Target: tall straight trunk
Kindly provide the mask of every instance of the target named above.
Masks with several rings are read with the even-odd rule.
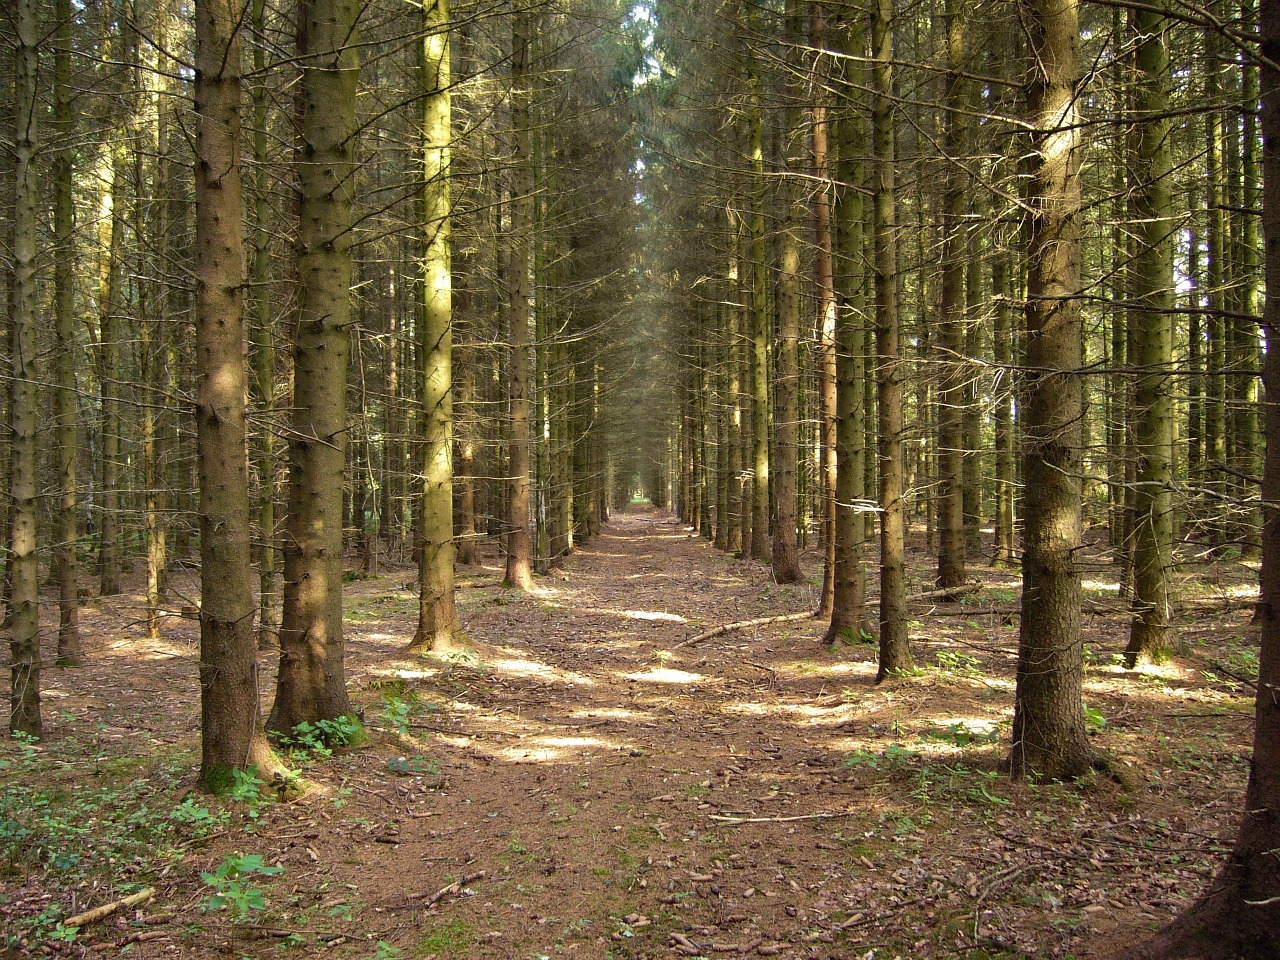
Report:
[[[899,332],[893,58],[894,0],[873,0],[871,45],[874,233],[874,261],[880,529],[880,591],[878,683],[896,672],[913,668],[913,660],[909,645],[906,591],[905,519],[903,443],[904,421],[904,394]]]
[[[254,177],[253,186],[252,323],[253,359],[252,395],[259,415],[265,423],[273,426],[275,379],[275,347],[272,336],[270,270],[270,206],[267,145],[267,93],[265,0],[253,0],[251,13],[255,32],[260,39],[255,45],[253,56],[255,80],[252,92]],[[257,515],[258,607],[258,643],[263,648],[279,643],[277,571],[276,512],[276,457],[275,430],[268,426],[255,432],[254,450],[258,479]]]
[[[235,0],[199,0],[196,7],[195,98],[197,125],[195,176],[196,202],[196,417],[201,535],[200,679],[201,693],[201,784],[213,792],[225,792],[234,785],[233,771],[256,767],[261,776],[278,767],[260,726],[251,565],[246,435],[240,156],[240,4]]]
[[[796,178],[787,176],[782,187],[782,228],[778,286],[778,333],[774,342],[776,353],[775,406],[775,450],[776,474],[772,481],[773,495],[771,561],[773,577],[779,583],[798,583],[804,580],[797,556],[797,476],[799,461],[799,339],[801,304],[800,295],[800,198]],[[783,154],[788,154],[785,144],[790,137],[800,137],[799,110],[790,106],[786,112]],[[795,0],[789,0],[788,19],[795,20]],[[765,451],[767,471],[768,446],[766,441]]]
[[[837,176],[834,187],[834,218],[839,249],[832,282],[837,313],[834,350],[836,366],[836,413],[835,468],[832,596],[829,626],[823,642],[856,642],[867,627],[865,556],[866,531],[862,514],[866,506],[865,463],[865,394],[863,383],[867,376],[864,340],[866,310],[864,252],[863,162],[865,151],[865,124],[860,108],[851,99],[842,104],[836,129]],[[840,68],[846,89],[859,89],[863,80],[867,33],[857,13],[839,25]]]
[[[1239,479],[1241,500],[1238,533],[1242,553],[1248,557],[1260,556],[1259,532],[1263,520],[1256,493],[1257,483],[1249,478],[1261,476],[1263,465],[1259,416],[1259,378],[1260,351],[1257,318],[1261,315],[1260,288],[1260,220],[1251,213],[1261,206],[1258,126],[1259,70],[1252,58],[1245,58],[1242,71],[1241,202],[1233,213],[1233,220],[1240,239],[1239,270],[1240,301],[1234,321],[1237,378],[1240,388],[1233,431],[1238,439],[1238,456],[1234,466]],[[1255,20],[1255,0],[1241,0],[1241,13],[1246,23]]]
[[[938,463],[939,485],[937,587],[944,588],[960,587],[966,580],[963,489],[964,445],[964,400],[967,365],[963,362],[965,349],[965,196],[966,180],[961,160],[966,151],[965,95],[966,39],[967,26],[961,0],[946,0],[948,67],[945,92],[944,193],[942,200],[943,241],[941,291],[941,320],[938,330],[939,359],[943,369],[938,404]]]
[[[122,151],[116,140],[104,145],[99,170],[100,189],[97,231],[99,264],[97,292],[98,300],[98,368],[101,435],[99,453],[99,533],[98,572],[100,596],[119,594],[120,553],[119,492],[120,435],[120,341],[117,303],[122,242],[121,205],[118,194],[119,162]]]
[[[1257,960],[1280,956],[1280,827],[1280,702],[1274,693],[1280,686],[1280,516],[1275,505],[1280,502],[1280,405],[1271,402],[1264,407],[1266,446],[1262,501],[1265,505],[1259,612],[1261,638],[1255,704],[1254,744],[1239,830],[1232,852],[1206,893],[1154,939],[1122,954],[1128,960],[1194,956],[1214,960],[1242,957]],[[1263,232],[1266,253],[1264,262],[1267,294],[1263,306],[1263,328],[1270,331],[1280,328],[1280,165],[1280,69],[1280,0],[1261,0],[1258,20],[1262,35]],[[1269,396],[1280,394],[1280,351],[1267,350],[1264,362],[1264,386]]]
[[[1224,372],[1226,361],[1225,285],[1226,281],[1227,225],[1225,213],[1226,196],[1223,184],[1224,118],[1217,109],[1206,116],[1206,164],[1205,175],[1207,216],[1206,245],[1207,249],[1208,311],[1205,321],[1207,339],[1205,388],[1204,471],[1201,484],[1205,494],[1207,532],[1219,543],[1226,534],[1224,519],[1226,492],[1222,469],[1226,459],[1226,389]],[[1212,31],[1205,31],[1206,56],[1209,66],[1205,82],[1205,101],[1210,104],[1221,104],[1223,92],[1219,69],[1221,39]]]
[[[455,604],[452,453],[453,437],[452,385],[452,260],[450,172],[452,130],[450,48],[451,21],[447,0],[423,0],[424,30],[421,71],[421,92],[423,96],[422,147],[424,167],[423,207],[425,236],[422,260],[423,305],[419,319],[418,391],[421,404],[420,442],[424,443],[422,508],[422,543],[418,558],[419,614],[417,629],[409,649],[447,651],[456,647],[462,632]]]
[[[749,58],[749,147],[751,167],[751,214],[749,222],[749,262],[750,270],[749,306],[749,384],[752,404],[751,457],[752,478],[750,556],[761,561],[770,555],[770,504],[771,492],[769,446],[770,433],[769,372],[768,350],[770,329],[768,306],[769,271],[766,246],[765,215],[766,190],[763,135],[764,120],[760,88],[759,65],[753,53]]]
[[[470,565],[477,563],[476,494],[476,442],[473,411],[476,401],[475,370],[475,350],[460,347],[456,350],[458,373],[455,382],[456,402],[455,409],[459,414],[455,421],[457,468],[455,476],[455,488],[458,500],[457,521],[455,532],[457,540],[456,558],[459,563]]]
[[[38,118],[39,29],[33,0],[18,0],[14,9],[14,177],[12,302],[10,368],[12,380],[9,415],[10,465],[8,494],[11,501],[9,619],[11,662],[11,705],[9,731],[41,737],[39,594],[38,571],[38,485],[36,437],[39,420],[36,263],[38,230],[37,205],[39,194],[36,165]]]
[[[288,433],[289,457],[288,507],[284,553],[284,592],[280,635],[281,659],[270,729],[287,733],[299,724],[351,714],[345,682],[342,622],[343,525],[343,482],[347,445],[346,398],[351,316],[351,226],[356,129],[357,23],[362,5],[356,0],[303,0],[298,10],[302,110],[301,125],[299,223],[296,251],[297,307],[294,349],[294,391],[292,420]]]
[[[511,83],[511,115],[514,144],[511,175],[510,226],[509,314],[510,320],[507,398],[510,410],[510,428],[508,452],[508,530],[504,584],[525,591],[535,589],[532,573],[531,484],[531,399],[529,382],[530,260],[532,241],[532,154],[530,120],[529,49],[532,41],[530,13],[521,5],[512,18]]]
[[[71,48],[71,0],[57,0],[55,12],[54,121],[64,145],[56,154],[54,173],[54,234],[58,252],[55,262],[54,288],[55,334],[56,339],[54,416],[58,502],[54,536],[53,559],[59,594],[58,664],[64,666],[80,664],[83,655],[79,627],[79,602],[77,442],[78,421],[76,373],[80,356],[75,331],[73,251],[75,242],[74,178],[74,151],[71,144],[75,125],[72,95]]]
[[[1009,251],[1002,249],[996,252],[992,261],[992,300],[994,304],[993,357],[998,377],[994,393],[995,490],[994,545],[995,562],[1001,565],[1014,563],[1016,558],[1014,530],[1015,524],[1014,508],[1016,484],[1015,451],[1015,434],[1013,410],[1014,391],[1012,385],[1014,357],[1013,342],[1015,323],[1012,301]]]
[[[815,275],[817,299],[819,446],[819,511],[824,562],[822,588],[815,618],[834,618],[838,558],[839,464],[842,455],[839,450],[838,339],[839,310],[836,290],[832,217],[833,193],[838,204],[848,190],[842,183],[838,193],[831,177],[830,122],[825,94],[829,71],[828,62],[823,50],[827,35],[822,2],[810,2],[810,46],[814,49],[813,86],[815,100],[812,110],[811,150],[815,185],[813,204]],[[841,43],[847,30],[841,29]]]
[[[1130,285],[1134,306],[1129,322],[1135,350],[1130,360],[1137,372],[1132,417],[1136,463],[1134,501],[1132,622],[1125,658],[1131,667],[1142,657],[1162,659],[1170,653],[1170,582],[1173,559],[1173,530],[1171,500],[1173,443],[1172,358],[1172,310],[1174,298],[1174,224],[1169,181],[1172,165],[1168,112],[1169,62],[1166,35],[1168,22],[1160,4],[1129,12],[1135,45],[1136,107],[1135,155],[1128,165],[1134,194],[1137,248]]]
[[[1082,702],[1081,582],[1074,555],[1081,545],[1081,377],[1083,338],[1080,311],[1080,199],[1079,32],[1076,0],[1021,0],[1028,35],[1027,123],[1032,132],[1027,206],[1029,215],[1026,364],[1023,412],[1025,507],[1022,610],[1010,765],[1015,775],[1069,780],[1090,771],[1094,759],[1085,734]]]

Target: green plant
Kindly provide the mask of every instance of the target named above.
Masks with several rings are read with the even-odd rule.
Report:
[[[937,667],[940,671],[964,677],[976,677],[982,675],[981,663],[977,658],[967,654],[951,651],[939,650],[934,657]]]
[[[433,760],[427,759],[421,753],[408,757],[398,757],[387,759],[386,764],[388,771],[403,776],[409,776],[421,774],[435,775],[440,772],[438,764]]]
[[[227,856],[212,872],[204,871],[201,875],[204,882],[215,890],[204,906],[207,911],[226,910],[233,923],[243,922],[254,912],[266,906],[265,892],[255,884],[243,882],[243,878],[254,875],[265,876],[275,875],[284,872],[282,867],[267,866],[260,854]]]
[[[1092,730],[1097,731],[1102,731],[1107,725],[1106,719],[1102,712],[1098,709],[1091,707],[1086,703],[1082,703],[1082,709],[1086,725]]]
[[[999,742],[1000,732],[998,728],[994,726],[986,730],[978,730],[963,721],[958,721],[951,724],[945,729],[937,729],[925,732],[922,736],[928,739],[938,740],[959,748],[977,745],[985,745]]]
[[[403,955],[403,951],[399,948],[394,946],[383,940],[379,940],[376,945],[375,952],[363,960],[397,960]]]
[[[417,694],[411,690],[403,695],[385,692],[383,694],[384,716],[392,729],[404,737],[410,733],[410,719],[420,709]]]
[[[188,828],[194,837],[200,838],[204,837],[227,825],[231,819],[229,813],[224,810],[213,812],[208,807],[198,804],[194,798],[188,797],[170,812],[170,819]]]
[[[310,757],[321,760],[326,760],[332,757],[334,749],[358,744],[364,740],[364,730],[358,719],[351,715],[344,714],[332,719],[322,719],[314,721],[304,721],[294,727],[291,734],[280,738],[280,743],[287,748],[292,756],[299,759]]]
[[[919,755],[915,752],[907,749],[898,744],[891,744],[880,754],[862,750],[856,751],[844,760],[844,766],[852,768],[863,766],[873,769],[878,769],[882,766],[893,769],[900,768]]]

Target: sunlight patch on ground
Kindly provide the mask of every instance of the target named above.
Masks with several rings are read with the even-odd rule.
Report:
[[[624,618],[645,621],[659,621],[679,623],[683,624],[687,622],[685,618],[681,616],[664,612],[637,610],[622,610],[606,608],[599,608],[598,612],[613,614]]]
[[[375,676],[392,678],[402,680],[424,680],[438,676],[440,670],[436,668],[423,669],[418,667],[411,668],[405,667],[393,667],[386,669],[372,669],[368,672]]]
[[[569,712],[569,717],[579,720],[600,720],[604,719],[628,721],[647,719],[647,714],[639,713],[635,711],[623,708],[583,708]]]
[[[657,667],[643,673],[629,673],[623,675],[625,679],[644,682],[690,685],[701,683],[707,679],[704,675],[668,668]]]
[[[723,712],[727,714],[755,717],[766,717],[783,718],[798,726],[811,727],[827,726],[832,727],[847,723],[855,716],[856,710],[852,704],[841,704],[834,707],[821,707],[808,704],[764,703],[746,701],[724,705]]]
[[[595,681],[580,674],[533,661],[513,658],[508,659],[490,660],[485,664],[496,671],[540,679],[557,681],[573,685],[586,686],[594,685]]]
[[[1090,591],[1113,594],[1118,596],[1120,587],[1118,582],[1097,581],[1091,580],[1082,581],[1082,588],[1086,591]]]
[[[874,677],[878,668],[874,661],[843,661],[832,663],[823,663],[807,660],[781,664],[774,667],[776,673],[800,677],[822,677],[839,678]]]

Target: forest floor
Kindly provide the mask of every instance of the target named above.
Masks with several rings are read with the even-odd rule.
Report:
[[[271,785],[243,782],[238,803],[219,802],[193,791],[198,745],[195,621],[174,618],[161,642],[146,640],[136,594],[86,602],[83,622],[89,657],[82,669],[45,671],[47,735],[41,743],[0,745],[0,955],[42,954],[145,958],[614,958],[773,956],[789,958],[1097,957],[1154,929],[1206,886],[1235,832],[1252,740],[1250,594],[1257,576],[1239,562],[1186,567],[1180,632],[1191,652],[1167,664],[1125,672],[1117,663],[1127,632],[1109,567],[1087,582],[1087,710],[1094,743],[1128,773],[1126,786],[1103,774],[1076,784],[1015,784],[1000,771],[1010,733],[1017,640],[1015,571],[973,567],[983,587],[958,604],[916,604],[911,639],[919,672],[876,686],[874,646],[827,650],[816,620],[753,627],[690,643],[699,632],[732,622],[813,609],[820,558],[806,557],[814,579],[799,587],[773,584],[767,566],[726,557],[662,512],[639,508],[621,515],[527,595],[503,589],[496,554],[460,571],[459,602],[477,656],[445,663],[406,656],[418,608],[408,567],[350,582],[346,600],[348,682],[370,740],[327,756],[300,742],[293,759],[309,787],[301,797],[271,803]],[[154,895],[72,932],[58,921],[145,888]],[[917,590],[928,590],[927,556],[912,557]],[[274,653],[265,651],[263,676],[273,676]],[[173,584],[194,598],[194,577]]]

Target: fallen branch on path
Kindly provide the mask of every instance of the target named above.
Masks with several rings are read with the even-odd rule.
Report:
[[[737,825],[751,823],[779,823],[838,818],[855,815],[858,811],[822,812],[804,815],[765,817],[738,817],[718,815],[710,815],[711,820],[728,825]]]
[[[911,595],[906,598],[907,602],[922,602],[932,600],[942,600],[955,601],[961,597],[975,592],[982,588],[981,582],[975,580],[959,586],[937,589]]]
[[[813,619],[814,613],[807,611],[802,613],[795,613],[736,622],[725,624],[698,634],[675,645],[675,649],[682,648],[719,635],[762,625]]]
[[[79,928],[105,918],[122,909],[138,905],[151,899],[155,894],[155,888],[149,887],[129,896],[81,913],[62,921],[62,927],[67,928],[75,927]]]
[[[466,875],[454,882],[447,885],[429,896],[421,894],[409,896],[410,900],[424,899],[423,909],[430,909],[446,897],[458,894],[468,885],[487,876],[486,870],[478,872]]]

